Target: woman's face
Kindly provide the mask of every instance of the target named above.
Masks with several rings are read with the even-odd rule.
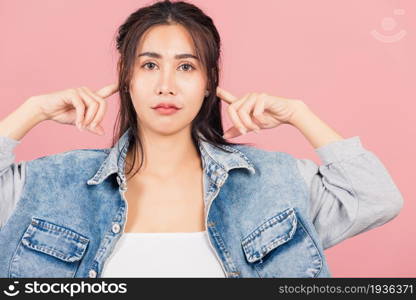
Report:
[[[187,30],[182,25],[157,25],[149,29],[142,37],[137,49],[136,62],[130,88],[130,94],[137,114],[140,130],[155,132],[164,135],[172,134],[189,127],[199,111],[204,99],[207,85],[207,79],[202,65],[198,59],[190,56],[196,56],[192,39]],[[182,108],[171,115],[163,114],[152,108],[161,102],[173,103]],[[175,57],[183,54],[187,55]]]

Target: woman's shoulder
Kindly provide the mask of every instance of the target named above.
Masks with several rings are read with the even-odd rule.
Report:
[[[247,156],[248,157],[265,159],[270,158],[270,159],[283,158],[281,159],[287,158],[285,159],[294,158],[292,157],[294,156],[289,153],[281,151],[259,148],[259,146],[252,144],[234,144],[227,147],[231,147],[233,151],[238,152]]]
[[[94,161],[101,162],[107,157],[111,150],[111,148],[97,148],[93,149],[75,149],[61,152],[42,156],[32,160],[26,162],[30,165],[55,164],[65,164],[69,166],[74,165],[78,165]]]
[[[272,165],[277,165],[294,166],[296,159],[292,154],[285,152],[276,150],[262,149],[255,145],[251,144],[245,144],[243,145],[236,145],[228,146],[228,149],[233,151],[237,153],[244,158],[253,164],[257,166],[263,166],[267,168]]]

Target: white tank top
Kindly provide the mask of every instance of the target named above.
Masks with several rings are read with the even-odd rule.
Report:
[[[123,233],[104,265],[101,277],[225,277],[219,261],[209,243],[207,230],[198,232],[180,232],[146,233]]]

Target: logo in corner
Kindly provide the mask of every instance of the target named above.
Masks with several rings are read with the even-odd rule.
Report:
[[[3,291],[5,295],[10,296],[14,296],[18,295],[20,291],[18,290],[14,290],[16,289],[15,285],[16,285],[20,282],[18,281],[14,281],[14,284],[11,284],[8,286],[8,290],[5,290]]]
[[[370,33],[374,38],[382,42],[387,43],[394,43],[399,41],[405,37],[407,33],[406,30],[401,30],[394,34],[388,34],[380,33],[376,30],[372,30]],[[398,23],[395,18],[390,17],[386,17],[382,19],[381,24],[382,29],[387,33],[389,32],[393,32],[393,30],[397,29],[398,25]],[[395,15],[401,15],[401,16],[405,14],[405,10],[403,9],[395,9],[394,12]]]

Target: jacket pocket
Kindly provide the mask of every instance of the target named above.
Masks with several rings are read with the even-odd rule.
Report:
[[[10,268],[9,277],[19,277],[74,277],[76,271],[82,258],[86,251],[89,239],[71,229],[37,218],[33,218],[24,234],[12,258]]]
[[[322,268],[322,257],[312,238],[306,230],[298,217],[294,208],[287,208],[258,226],[248,235],[243,238],[241,243],[247,262],[255,268],[260,277],[316,277]]]

